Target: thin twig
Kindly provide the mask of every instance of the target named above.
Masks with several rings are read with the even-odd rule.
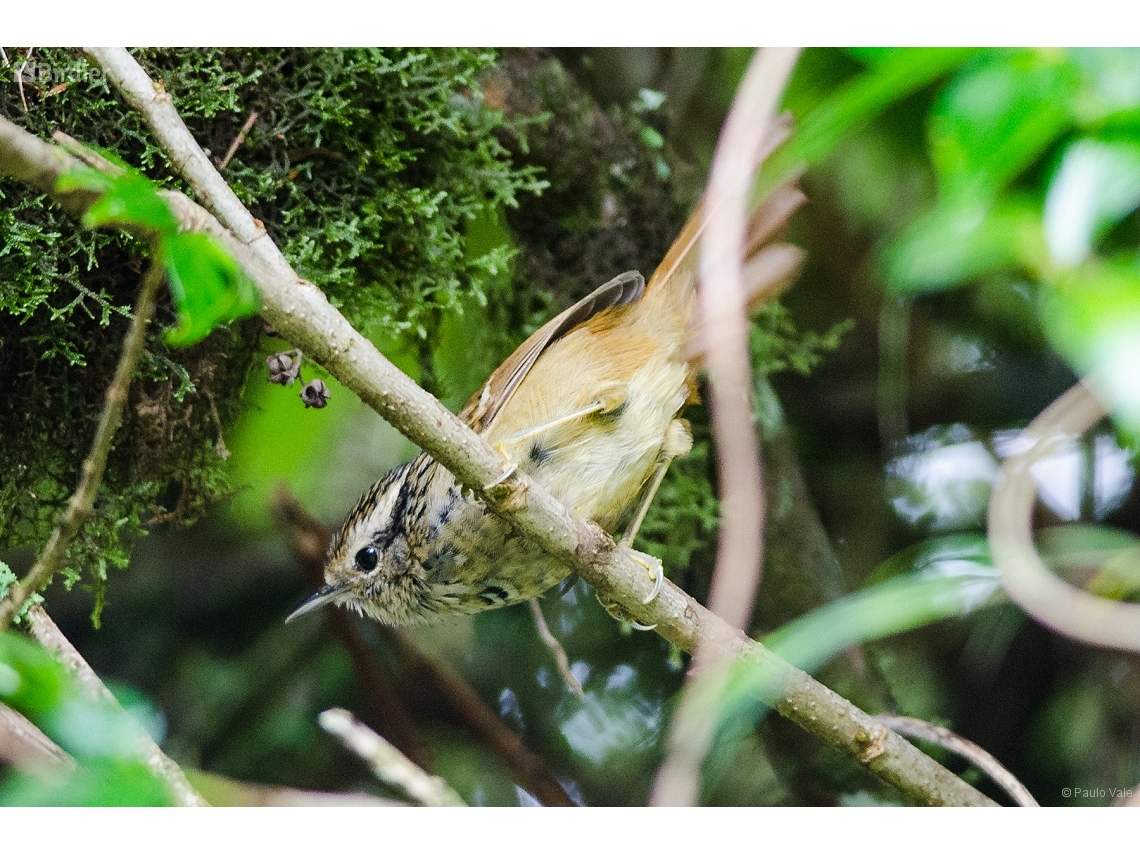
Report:
[[[346,746],[368,763],[377,777],[385,783],[398,789],[414,802],[427,806],[465,806],[463,800],[442,778],[430,775],[412,762],[395,747],[360,722],[346,710],[334,708],[321,713],[318,720],[323,729],[341,739]]]
[[[224,170],[238,149],[244,141],[248,133],[258,118],[258,113],[252,110],[249,116],[222,159],[218,164],[218,170]]]
[[[753,176],[787,82],[798,57],[799,49],[767,48],[756,52],[736,95],[716,150],[706,195],[709,220],[701,243],[699,300],[702,323],[717,333],[705,339],[709,387],[709,408],[717,452],[721,510],[716,564],[709,595],[709,608],[736,628],[747,625],[761,576],[765,513],[765,495],[758,439],[751,406],[752,380],[748,345],[748,319],[742,265],[747,234],[747,206]],[[701,762],[711,744],[713,720],[698,701],[694,690],[685,693],[673,721],[666,757],[655,782],[652,805],[693,805],[699,796]],[[708,667],[727,656],[721,648],[698,646],[694,672]]]
[[[59,566],[69,545],[92,512],[98,488],[103,476],[107,458],[125,406],[131,381],[145,342],[146,328],[155,310],[157,290],[164,277],[164,269],[160,263],[152,262],[144,277],[135,310],[112,381],[106,393],[105,401],[89,454],[82,465],[80,482],[65,511],[38,560],[23,580],[13,585],[8,595],[0,604],[0,631],[6,629],[27,598],[48,584]]]
[[[880,715],[875,717],[879,723],[905,736],[919,739],[936,744],[966,759],[984,772],[1021,807],[1039,807],[1038,803],[1024,785],[995,758],[975,743],[960,736],[945,728],[919,719],[904,716]]]
[[[558,671],[564,682],[579,698],[584,698],[583,688],[571,671],[568,657],[562,645],[549,628],[544,616],[538,598],[533,598],[528,602],[540,639],[553,655]]]
[[[42,608],[37,605],[29,610],[32,635],[74,674],[81,688],[91,700],[112,707],[134,724],[134,753],[166,786],[179,806],[209,806],[200,794],[190,785],[180,767],[165,754],[142,727],[130,717],[91,667]]]
[[[34,48],[29,47],[25,58],[15,75],[18,85],[19,94],[23,110],[26,114],[28,111],[28,106],[25,98],[25,94],[23,84],[23,73],[32,55]]]
[[[1028,448],[1006,460],[994,487],[988,513],[988,535],[994,563],[1001,573],[1003,585],[1015,603],[1040,622],[1058,632],[1088,644],[1136,652],[1140,650],[1140,605],[1101,598],[1064,582],[1047,568],[1033,544],[1033,514],[1038,489],[1032,471],[1034,464],[1080,436],[1108,413],[1088,385],[1096,379],[1086,379],[1069,389],[1039,414],[1021,434]]]
[[[668,581],[654,601],[643,604],[653,584],[641,566],[596,525],[570,512],[520,470],[491,491],[479,491],[488,507],[587,581],[605,601],[615,603],[641,624],[658,623],[657,632],[682,650],[692,651],[698,643],[753,657],[772,673],[771,683],[785,688],[769,700],[778,712],[865,765],[867,769],[922,804],[994,804],[901,737],[888,731],[882,740],[870,739],[877,726],[865,712],[777,657],[709,611]],[[477,489],[502,475],[502,456],[380,354],[372,343],[355,331],[314,285],[298,278],[268,238],[238,239],[211,215],[180,193],[163,193],[184,229],[209,233],[220,239],[256,283],[263,297],[263,314],[277,331],[321,365],[405,435],[450,469],[462,483]],[[62,150],[35,137],[0,116],[0,171],[47,193],[70,213],[81,213],[99,194],[54,191],[57,177],[77,162]],[[256,227],[247,212],[243,235]],[[208,194],[200,197],[208,204],[215,203]]]

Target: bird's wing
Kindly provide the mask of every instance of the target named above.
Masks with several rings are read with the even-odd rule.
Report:
[[[458,414],[477,433],[484,433],[500,410],[504,407],[541,354],[558,339],[604,310],[629,304],[641,297],[648,287],[640,273],[630,270],[610,280],[551,320],[529,337],[502,363]],[[749,304],[777,296],[779,284],[790,281],[802,260],[802,252],[792,247],[770,242],[805,198],[795,186],[795,176],[774,190],[753,213],[748,224],[745,252],[745,261],[766,261],[764,265],[755,265],[751,277],[747,266],[744,286]],[[658,288],[681,270],[695,264],[697,244],[707,221],[702,205],[698,206],[651,277],[648,288]],[[703,349],[699,344],[700,320],[695,318],[693,337],[698,340],[688,348],[690,357],[699,358]],[[777,256],[773,262],[767,255]]]
[[[645,280],[637,271],[629,271],[610,280],[545,324],[525,341],[499,366],[459,413],[459,417],[479,433],[485,432],[498,412],[505,406],[538,358],[551,344],[573,329],[605,309],[620,307],[637,300],[645,290]]]

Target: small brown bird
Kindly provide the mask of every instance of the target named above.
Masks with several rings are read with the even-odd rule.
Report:
[[[498,368],[458,415],[508,457],[508,474],[516,465],[570,508],[612,532],[628,519],[621,546],[629,547],[671,460],[689,452],[692,442],[687,422],[677,417],[685,405],[696,400],[697,347],[695,246],[704,222],[698,208],[648,283],[635,271],[615,277],[538,329]],[[290,619],[327,604],[339,604],[389,625],[419,624],[452,613],[468,614],[532,599],[568,576],[569,569],[512,529],[425,452],[392,470],[361,497],[331,542],[325,569],[326,584],[291,615]],[[769,298],[777,285],[790,280],[801,259],[798,249],[780,244],[764,246],[803,199],[791,183],[774,192],[751,219],[745,280]],[[638,552],[639,559],[660,576],[660,562]]]

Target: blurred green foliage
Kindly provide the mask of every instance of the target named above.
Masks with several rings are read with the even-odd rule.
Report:
[[[808,201],[789,238],[809,251],[802,281],[756,318],[751,345],[758,373],[772,373],[779,403],[757,394],[771,475],[769,555],[757,613],[781,618],[752,628],[863,708],[919,716],[948,726],[993,752],[1047,805],[1090,801],[1062,796],[1062,787],[1135,787],[1140,768],[1134,737],[1140,675],[1127,657],[1087,649],[1046,632],[1010,604],[988,604],[996,585],[982,529],[991,482],[1017,431],[1082,372],[1105,371],[1123,427],[1133,424],[1140,188],[1140,55],[1137,51],[820,49],[803,53],[785,100],[799,130],[761,172],[760,187],[803,165]],[[717,134],[749,50],[643,49],[506,52],[494,65],[483,51],[213,51],[141,53],[214,157],[226,150],[252,109],[260,116],[224,173],[305,275],[317,282],[406,370],[456,408],[525,334],[619,270],[651,271],[699,194]],[[316,515],[333,525],[365,486],[413,449],[334,383],[332,405],[317,414],[245,368],[281,346],[238,323],[205,339],[201,360],[153,342],[147,382],[168,384],[161,410],[207,457],[212,497],[234,484],[245,488],[226,509],[191,530],[144,539],[128,572],[110,579],[105,629],[92,632],[83,600],[49,592],[49,608],[98,668],[142,689],[167,719],[166,750],[180,762],[239,779],[320,789],[376,788],[316,726],[316,713],[332,705],[367,711],[372,699],[358,666],[321,622],[279,623],[311,587],[292,567],[265,507],[275,480],[284,479]],[[579,581],[544,596],[541,606],[586,693],[581,700],[563,684],[525,609],[499,610],[414,631],[414,642],[458,671],[577,799],[588,804],[643,804],[652,785],[686,660],[655,634],[623,632]],[[1,221],[26,288],[0,292],[27,338],[51,310],[65,322],[55,340],[38,331],[36,360],[93,359],[88,339],[65,324],[116,325],[133,288],[105,275],[127,264],[121,238],[76,230],[5,184]],[[1137,599],[1135,542],[1140,526],[1131,457],[1101,430],[1043,474],[1040,546],[1057,574],[1106,596]],[[863,770],[775,716],[759,720],[755,686],[742,681],[701,793],[712,804],[886,804],[899,798]],[[705,409],[691,408],[695,452],[673,466],[638,540],[693,594],[706,594],[716,545],[715,461]],[[441,773],[473,804],[529,803],[502,766],[371,624],[359,623],[368,652],[406,706]],[[32,93],[29,127],[56,104],[83,118],[114,107],[114,141],[100,118],[73,136],[113,148],[162,184],[166,163],[137,121],[98,84]],[[31,258],[72,259],[75,276],[30,277]],[[232,459],[222,471],[206,388],[215,396]],[[119,515],[158,496],[152,481],[121,494]],[[989,784],[943,752],[935,756],[996,797]],[[804,473],[789,472],[775,442],[798,450]],[[12,91],[0,87],[0,111],[20,117]]]
[[[926,121],[927,152],[934,169],[936,192],[933,206],[911,222],[883,249],[883,272],[888,287],[898,293],[916,294],[973,284],[990,276],[1026,275],[1037,289],[1040,323],[1047,338],[1078,372],[1100,376],[1120,426],[1135,440],[1140,430],[1140,396],[1133,381],[1140,364],[1140,270],[1136,244],[1113,230],[1140,206],[1140,84],[1128,50],[988,50],[959,66],[931,104]],[[883,61],[877,60],[859,80],[865,87],[884,77]],[[811,115],[859,104],[849,91]],[[922,56],[926,51],[900,51],[887,66]]]
[[[843,125],[825,152],[793,140],[768,166],[789,169],[806,161],[809,198],[808,249],[822,255],[787,301],[792,309],[833,318],[825,301],[840,293],[859,321],[845,377],[831,364],[809,384],[778,382],[837,548],[857,586],[910,570],[940,554],[957,561],[986,562],[982,532],[991,484],[1025,423],[1082,374],[1098,373],[1124,436],[1135,436],[1136,311],[1137,206],[1134,157],[1140,53],[1134,50],[986,50],[951,55],[911,49],[805,53],[787,98],[802,129]],[[1132,669],[1116,654],[1089,651],[1051,636],[1003,604],[951,623],[863,647],[887,689],[891,710],[944,722],[994,752],[1047,804],[1063,803],[1062,787],[1133,787],[1140,763],[1128,734],[1136,719]],[[1039,468],[1043,524],[1067,522],[1043,533],[1039,546],[1054,572],[1105,596],[1132,596],[1136,509],[1132,460],[1110,432],[1097,431]],[[933,72],[862,113],[866,92],[891,90],[890,69],[926,64]],[[1049,758],[1052,741],[1080,744],[1060,762]],[[871,380],[873,395],[855,399],[851,390]],[[803,404],[796,393],[819,394],[831,399]],[[853,631],[870,611],[845,621]]]
[[[55,774],[9,773],[0,783],[0,805],[88,806],[167,805],[172,803],[164,784],[134,755],[135,733],[140,726],[122,710],[90,700],[63,666],[38,644],[11,633],[0,634],[0,701],[25,716],[77,763],[75,770]]]

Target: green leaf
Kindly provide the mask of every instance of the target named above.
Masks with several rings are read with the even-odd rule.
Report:
[[[0,804],[47,807],[81,807],[172,806],[172,800],[163,783],[156,778],[144,764],[137,762],[104,762],[90,763],[65,778],[19,775],[8,781],[0,792]]]
[[[24,715],[79,764],[79,768],[66,777],[46,777],[17,774],[7,777],[0,786],[0,804],[69,805],[164,805],[172,803],[166,788],[134,754],[138,725],[121,709],[89,700],[71,675],[47,650],[26,638],[9,632],[0,634],[0,701]]]
[[[972,534],[935,538],[905,551],[890,559],[874,571],[872,578],[893,574],[908,566],[911,571],[818,609],[770,634],[763,642],[768,648],[804,670],[814,671],[839,652],[853,645],[906,631],[949,617],[960,617],[993,603],[1001,588],[1001,577],[993,566],[986,539],[983,535]]]
[[[871,70],[848,83],[818,105],[800,121],[795,136],[765,163],[757,183],[757,195],[761,195],[776,184],[793,169],[820,162],[856,127],[870,120],[891,104],[917,91],[960,65],[974,53],[973,49],[900,49],[893,51],[872,66]]]
[[[60,703],[66,691],[67,678],[61,667],[41,646],[10,632],[0,634],[0,701],[15,709],[33,721]]]
[[[1130,532],[1102,525],[1071,524],[1043,529],[1035,538],[1042,557],[1050,569],[1062,576],[1088,577],[1089,572],[1093,574],[1084,587],[1088,591],[1098,596],[1119,600],[1136,597],[1140,590],[1140,538]]]
[[[40,645],[12,633],[5,633],[0,636],[0,701],[22,713],[63,749],[80,761],[90,758],[115,759],[129,756],[134,724],[119,710],[89,701],[79,690],[70,674]]]
[[[867,66],[874,67],[880,66],[887,62],[891,61],[898,52],[905,49],[901,48],[883,47],[850,47],[841,49],[843,52]]]
[[[892,558],[874,573],[885,576],[908,566],[912,571],[820,608],[776,631],[762,641],[775,654],[805,671],[814,671],[847,647],[920,627],[948,617],[960,617],[996,602],[1001,590],[1000,576],[992,564],[984,536],[962,535],[935,539]],[[766,704],[779,690],[769,670],[747,658],[730,665],[720,698],[704,697],[700,701],[717,720],[714,750],[709,753],[713,765],[734,755],[736,746],[768,708]],[[690,690],[708,691],[699,683]]]
[[[1076,141],[1067,148],[1049,186],[1045,207],[1045,234],[1053,262],[1059,266],[1070,267],[1084,262],[1091,253],[1095,241],[1104,235],[1111,226],[1140,206],[1140,142],[1129,140],[1103,140],[1086,138]]]
[[[167,235],[163,240],[160,250],[179,317],[179,327],[166,333],[166,341],[170,344],[184,346],[198,342],[222,323],[254,314],[260,310],[259,296],[254,285],[230,256],[211,236],[193,233]]]
[[[1076,70],[1061,53],[1040,51],[986,53],[956,76],[941,94],[932,112],[929,127],[930,148],[943,196],[965,193],[994,198],[1002,188],[1041,155],[1047,146],[1075,121],[1069,106],[1081,82]]]
[[[1039,207],[1028,200],[1019,198],[1005,199],[991,205],[982,197],[962,193],[941,201],[930,211],[915,220],[883,253],[882,263],[888,288],[891,292],[915,294],[943,290],[959,286],[985,274],[1021,265],[1037,267],[1045,254]]]
[[[139,225],[165,234],[177,231],[177,222],[167,203],[160,197],[153,183],[140,173],[129,169],[118,175],[110,175],[80,164],[57,179],[56,189],[60,191],[79,189],[102,193],[101,197],[86,211],[81,220],[84,226],[91,228],[103,225]]]
[[[1092,123],[1126,117],[1140,109],[1140,50],[1133,48],[1078,48],[1070,51],[1071,62],[1082,71],[1085,83],[1080,106],[1084,122]]]
[[[1047,338],[1079,374],[1096,376],[1098,393],[1103,394],[1117,424],[1134,445],[1140,438],[1140,328],[1140,259],[1127,258],[1088,263],[1063,273],[1050,286],[1042,288],[1041,316]]]

